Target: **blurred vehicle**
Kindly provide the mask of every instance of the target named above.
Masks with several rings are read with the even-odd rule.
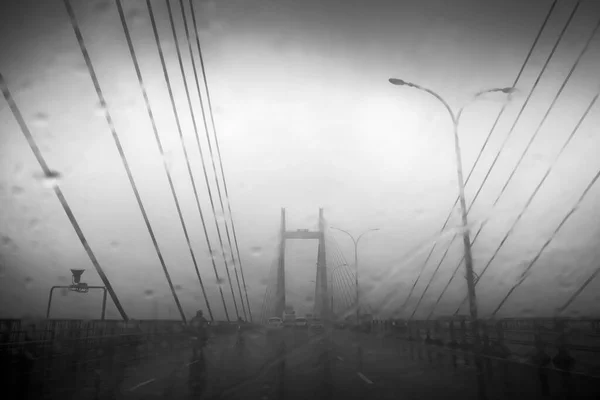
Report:
[[[289,306],[284,310],[283,315],[283,325],[286,327],[291,327],[295,326],[296,314],[292,307]]]
[[[335,328],[338,329],[346,329],[347,325],[348,324],[344,321],[336,321],[334,325]]]
[[[314,334],[319,334],[324,333],[324,326],[321,320],[317,318],[313,318],[309,323],[309,332],[310,332]]]
[[[309,324],[307,319],[302,317],[298,317],[300,318],[296,318],[294,323],[296,328],[304,328],[308,327],[308,323]]]
[[[269,317],[267,324],[267,328],[271,330],[275,330],[283,328],[283,322],[281,318],[277,317],[271,317],[270,319]]]

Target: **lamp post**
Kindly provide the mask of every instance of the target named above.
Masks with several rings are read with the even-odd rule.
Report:
[[[357,252],[358,244],[361,238],[367,233],[380,230],[379,228],[370,229],[364,232],[356,239],[348,232],[342,229],[334,227],[329,228],[343,232],[349,236],[352,240],[354,244],[354,251],[355,275],[356,301],[356,323],[358,328],[360,315],[359,312],[359,290],[358,269],[358,259]]]
[[[470,312],[472,333],[474,337],[477,355],[476,359],[479,381],[482,382],[481,369],[481,360],[479,356],[479,349],[481,344],[478,325],[478,314],[475,289],[475,285],[470,235],[468,227],[467,210],[465,194],[465,187],[462,166],[462,160],[458,133],[458,129],[461,116],[465,106],[461,107],[456,114],[446,101],[438,94],[432,90],[410,82],[395,78],[390,78],[389,82],[394,85],[411,87],[425,92],[433,96],[443,104],[450,116],[453,125],[454,145],[459,194],[461,213],[463,236],[464,255]],[[471,100],[473,102],[482,95],[487,93],[498,92],[507,94],[511,94],[515,92],[515,88],[511,87],[494,88],[481,91],[475,94]],[[480,392],[484,384],[480,384]]]
[[[86,283],[81,282],[81,276],[85,270],[82,269],[71,269],[72,275],[72,284],[68,286],[59,285],[51,287],[48,300],[46,318],[49,319],[54,289],[67,289],[74,292],[79,293],[87,293],[91,289],[99,289],[103,290],[102,308],[101,313],[100,319],[103,320],[105,319],[106,304],[107,296],[107,288],[104,286],[91,286]]]
[[[458,134],[458,129],[461,115],[465,107],[461,107],[456,114],[449,105],[440,95],[433,91],[416,84],[395,78],[390,78],[389,82],[394,85],[399,86],[405,86],[415,88],[425,92],[433,96],[442,103],[450,115],[453,126],[454,142],[460,206],[463,229],[463,243],[464,247],[466,275],[470,308],[470,313],[473,331],[477,345],[479,344],[479,331],[477,325],[478,313],[476,299],[473,263],[471,247],[470,234],[468,227],[467,210],[465,194],[465,187],[462,166],[462,159]],[[471,101],[474,101],[482,95],[487,93],[498,92],[507,94],[511,94],[515,92],[514,87],[506,87],[504,88],[494,88],[481,91],[475,94]]]

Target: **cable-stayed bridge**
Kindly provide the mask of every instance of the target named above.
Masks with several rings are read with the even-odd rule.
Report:
[[[481,288],[518,227],[524,223],[574,142],[582,137],[597,109],[598,89],[594,89],[580,100],[585,103],[548,158],[534,187],[523,187],[524,201],[507,224],[489,258],[475,264],[472,283],[478,297],[464,295],[456,305],[448,300],[450,284],[462,280],[468,259],[466,251],[453,261],[450,248],[464,233],[464,225],[448,243],[438,242],[430,249],[405,293],[392,289],[380,296],[392,315],[382,313],[383,306],[368,303],[360,289],[356,262],[348,262],[327,222],[324,209],[319,210],[317,229],[288,230],[282,209],[278,240],[278,253],[273,262],[260,311],[250,302],[242,261],[223,164],[198,29],[195,1],[140,1],[148,23],[143,43],[132,34],[133,21],[138,14],[121,0],[88,8],[85,2],[64,1],[64,26],[77,51],[77,77],[83,76],[96,108],[93,113],[100,120],[123,175],[152,256],[178,315],[173,320],[141,320],[123,298],[130,292],[117,273],[106,266],[108,257],[99,256],[99,241],[85,222],[85,215],[52,163],[61,162],[40,144],[40,127],[47,127],[49,116],[38,112],[32,120],[28,104],[38,100],[24,97],[8,62],[1,61],[2,120],[9,134],[16,133],[50,189],[54,201],[89,261],[87,275],[74,268],[72,283],[55,286],[61,293],[103,291],[103,303],[117,309],[117,317],[106,318],[103,305],[99,320],[55,320],[50,299],[44,317],[1,320],[2,377],[20,398],[182,398],[186,397],[255,398],[372,398],[476,396],[486,398],[598,397],[598,320],[564,316],[582,295],[589,294],[600,270],[594,266],[559,302],[551,318],[497,318],[499,314],[531,280],[532,271],[544,270],[543,260],[555,240],[594,197],[600,172],[593,166],[578,175],[580,186],[565,184],[559,189],[573,200],[557,211],[549,233],[530,253],[526,263],[507,271],[516,277],[496,300]],[[178,234],[168,239],[182,241],[195,289],[193,300],[186,300],[175,273],[178,263],[164,255],[169,243],[160,233],[157,213],[152,214],[151,199],[131,161],[137,150],[123,135],[123,112],[113,101],[110,62],[90,49],[97,38],[82,22],[95,23],[95,11],[109,8],[117,24],[110,34],[118,33],[131,74],[127,88],[140,96],[145,125],[139,127],[164,163],[160,166]],[[501,109],[463,182],[471,192],[462,211],[471,216],[510,140],[565,42],[564,37],[580,15],[597,17],[581,2],[573,2],[549,51],[544,53],[532,85],[523,83],[522,74],[558,2],[552,4],[512,86],[487,90],[512,95],[515,87],[524,100],[496,149],[488,147],[507,106]],[[266,323],[270,317],[281,316],[286,306],[286,243],[290,240],[317,240],[313,313],[325,322],[325,333],[299,328],[273,329]],[[584,64],[594,64],[589,55],[595,47],[599,24],[595,19],[578,47],[573,48],[573,57],[539,123],[533,125],[523,149],[517,149],[515,162],[492,201],[493,212],[519,176],[554,111]],[[202,358],[192,358],[194,332],[190,332],[189,316],[201,307],[211,322],[209,344]],[[166,142],[176,143],[185,179],[176,179],[166,149]],[[486,219],[472,230],[474,234],[464,247],[473,247],[491,227]],[[158,75],[166,107],[157,107],[149,93]],[[445,269],[452,272],[428,305],[426,296],[438,289],[432,283]],[[465,310],[483,301],[494,304],[477,318]],[[461,200],[458,196],[439,232],[445,233]],[[435,92],[394,77],[391,84],[419,88],[442,99]],[[153,58],[144,60],[140,48],[151,43]],[[157,117],[166,108],[169,113],[169,127]],[[181,181],[188,185],[190,202],[181,194]],[[102,285],[86,285],[88,276],[100,279]],[[15,264],[6,269],[11,277],[21,268]],[[492,152],[487,170],[479,161]],[[436,249],[442,252],[440,261],[431,261]],[[157,74],[146,74],[149,63],[156,67]],[[441,305],[454,308],[449,314],[440,312]],[[11,239],[3,236],[2,246],[9,247]],[[211,255],[208,262],[198,243]],[[76,129],[87,130],[88,120]],[[51,282],[43,288],[53,294]],[[428,280],[424,271],[434,269]],[[7,283],[2,290],[14,290]],[[147,288],[149,298],[155,288]],[[150,272],[143,269],[136,277]]]

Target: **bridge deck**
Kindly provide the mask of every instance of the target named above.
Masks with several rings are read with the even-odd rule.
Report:
[[[27,347],[3,346],[2,373],[16,389],[25,384],[27,393],[17,398],[54,399],[185,399],[190,398],[253,399],[304,399],[311,398],[342,399],[431,399],[457,397],[478,398],[484,392],[488,398],[528,399],[569,395],[573,398],[600,398],[600,380],[577,372],[567,373],[552,367],[539,368],[531,363],[525,364],[495,357],[484,357],[482,365],[482,374],[478,375],[473,354],[457,349],[429,344],[422,340],[410,341],[398,333],[383,329],[375,329],[369,333],[358,333],[347,330],[334,330],[330,336],[317,335],[306,329],[282,329],[273,332],[255,326],[244,333],[245,341],[243,348],[235,348],[235,334],[213,331],[204,359],[193,360],[190,342],[179,333],[138,336],[137,341],[122,336],[119,342],[99,342],[82,350],[81,340],[58,351],[60,341],[55,339],[51,353],[30,348],[35,359],[28,363],[20,356]]]

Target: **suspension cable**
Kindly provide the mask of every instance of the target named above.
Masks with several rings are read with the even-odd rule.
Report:
[[[347,269],[347,265],[340,256],[344,257],[340,252],[339,248],[336,249],[332,246],[335,252],[337,250],[337,254],[335,253],[334,254],[337,258],[335,263],[337,269],[339,265],[340,271],[338,275],[338,279],[340,280],[341,290],[346,290],[343,292],[349,305],[353,305],[353,297],[351,287],[353,283],[351,282],[351,278]],[[342,272],[346,272],[346,275],[342,274]]]
[[[206,168],[206,164],[203,151],[200,143],[198,129],[195,116],[193,109],[185,71],[183,65],[183,61],[180,49],[179,40],[177,34],[174,20],[171,5],[169,0],[165,0],[166,3],[177,55],[178,60],[188,104],[193,127],[201,159],[206,186],[213,214],[218,237],[222,252],[222,255],[229,284],[236,314],[236,317],[239,318],[239,312],[230,273],[221,233],[219,225],[211,189]]]
[[[206,92],[208,108],[214,135],[215,145],[217,151],[223,183],[228,210],[231,222],[233,236],[239,263],[240,265],[240,273],[241,275],[246,297],[250,319],[252,318],[243,269],[235,227],[232,210],[223,166],[222,157],[220,150],[217,132],[212,107],[209,88],[208,86],[206,72],[199,38],[196,15],[192,0],[189,0],[196,41],[203,78]]]
[[[554,0],[548,11],[542,24],[530,48],[511,87],[515,87],[519,81],[523,72],[555,8],[558,0]],[[467,185],[480,160],[483,153],[487,147],[488,143],[500,120],[508,104],[504,103],[489,132],[467,176],[464,184]],[[418,275],[411,288],[407,297],[401,306],[400,313],[405,308],[412,295],[414,290],[422,275],[428,262],[437,246],[437,242],[435,242],[422,265]],[[441,234],[446,228],[451,218],[453,212],[459,200],[459,196],[457,196],[440,231]],[[448,247],[450,247],[457,235],[453,235]],[[510,132],[503,142],[505,143],[510,135]],[[475,197],[479,195],[479,190]],[[494,160],[493,165],[496,160]]]
[[[346,301],[350,301],[348,299],[349,294],[345,292],[343,292],[343,285],[346,283],[342,281],[343,278],[340,273],[336,276],[334,273],[338,271],[335,271],[331,272],[332,277],[333,277],[337,277],[339,290],[341,295],[346,298]],[[332,246],[328,246],[333,250],[326,253],[328,254],[334,258],[332,265],[333,264],[334,265],[334,269],[341,268],[344,264],[339,261],[339,257],[335,252],[336,249]],[[327,240],[327,236],[326,239],[324,240]]]
[[[467,211],[467,214],[471,210],[488,179],[498,160],[514,131],[514,130],[540,81],[555,53],[574,17],[580,4],[580,0],[578,0],[557,39],[537,77],[525,101],[522,105],[508,133],[501,144],[477,191]],[[480,228],[471,244],[472,246],[479,234],[489,220],[488,218],[480,227]],[[456,273],[453,273],[444,290],[449,286],[450,282],[454,277]],[[449,248],[452,244],[458,235],[454,235],[449,244]],[[548,18],[553,10],[551,9],[547,17]],[[546,25],[547,18],[542,28]],[[541,29],[537,37],[542,33]],[[441,262],[446,258],[443,256]],[[437,305],[437,301],[434,307],[434,309]]]
[[[127,23],[121,0],[116,0],[117,8],[128,46],[131,58],[133,63],[150,121],[159,152],[163,162],[163,166],[167,176],[168,181],[183,230],[187,245],[191,255],[194,266],[201,288],[207,309],[209,313],[211,320],[214,320],[211,306],[207,296],[203,281],[201,277],[195,255],[191,243],[181,209],[178,197],[175,190],[171,174],[166,163],[163,145],[159,135],[155,120],[141,72],[138,60]]]
[[[446,248],[445,252],[440,260],[437,265],[431,277],[421,295],[414,309],[409,318],[409,320],[412,320],[416,312],[432,282],[437,273],[441,266],[443,261],[448,253],[451,247],[452,241],[449,246]]]
[[[594,185],[600,176],[600,169],[590,182],[574,206],[565,216],[548,240],[544,244],[534,259],[530,262],[521,275],[520,279],[516,282],[496,308],[492,314],[493,317],[500,309],[516,288],[520,286],[527,277],[530,270],[543,253],[543,252],[554,239],[560,230],[571,216],[573,215],[587,195],[589,191]]]
[[[217,192],[221,207],[221,211],[224,217],[224,223],[229,246],[232,256],[233,267],[237,284],[244,317],[244,318],[248,318],[241,288],[236,264],[228,226],[225,216],[225,210],[222,198],[212,147],[209,136],[209,132],[200,88],[196,64],[193,52],[186,14],[183,0],[179,0],[182,18],[187,41],[195,83],[198,93],[198,98],[207,141],[214,174]],[[198,139],[198,147],[200,143]]]
[[[340,248],[338,243],[337,242],[333,236],[331,239],[331,241],[332,239],[334,244],[337,248],[337,250],[344,261],[344,264],[347,265],[345,261],[345,256],[344,258],[343,253]],[[352,277],[351,273],[346,269],[344,269],[344,273],[345,271],[347,276],[348,281],[352,282],[352,285],[349,286],[351,287],[356,285],[356,283],[352,281]],[[357,303],[356,305],[356,298],[353,303],[355,303],[353,307],[355,312],[358,305]]]
[[[72,210],[59,186],[55,185],[53,189],[70,222],[85,250],[89,258],[96,270],[121,316],[124,321],[128,321],[129,319],[121,304],[119,299],[113,288],[111,283],[92,250]],[[2,74],[0,72],[0,88],[4,97],[8,104],[11,111],[30,147],[46,178],[52,178],[57,173],[50,169],[43,156],[24,119],[17,104],[14,99]]]
[[[188,168],[188,171],[195,196],[196,202],[202,225],[207,245],[211,255],[211,260],[217,283],[221,282],[212,252],[212,248],[203,213],[199,202],[195,180],[192,174],[186,147],[184,142],[182,129],[178,111],[175,102],[171,83],[167,69],[155,17],[151,3],[151,0],[146,0],[148,10],[156,44],[164,76],[172,107],[180,140]],[[226,317],[228,321],[230,320],[228,311],[221,285],[219,283],[218,287],[222,301]]]
[[[500,250],[504,245],[525,212],[547,177],[558,158],[562,154],[566,147],[570,142],[573,136],[577,131],[581,123],[586,116],[596,100],[596,96],[594,98],[584,113],[582,117],[561,149],[548,170],[532,194],[527,201],[525,205],[505,235],[484,269],[480,274],[480,278],[491,264]],[[521,155],[519,161],[513,170],[509,178],[513,176],[521,161],[529,149],[534,138],[536,137],[554,106],[583,56],[586,53],[593,38],[600,27],[600,19],[599,19],[586,44],[580,53],[576,61],[570,70],[567,76],[564,80],[559,90],[554,98],[543,119],[536,130],[532,138]],[[501,195],[496,199],[496,204]]]
[[[526,205],[517,219],[518,221],[529,205],[532,201],[534,196],[535,196],[550,173],[557,164],[561,155],[563,154],[572,139],[596,102],[598,98],[599,94],[596,94],[584,112],[582,116],[574,128],[567,140],[563,145],[559,152],[555,157],[553,161],[550,165],[543,177],[528,200]],[[466,299],[463,299],[456,311],[455,315],[457,314],[464,303],[465,303]],[[479,279],[485,272],[490,263],[488,263],[484,268],[481,273]],[[464,259],[463,257],[458,265],[460,265]],[[515,223],[510,229],[514,228]]]
[[[64,0],[64,4],[88,70],[91,79],[95,89],[107,123],[109,127],[116,146],[130,183],[143,218],[160,262],[173,297],[184,323],[188,323],[174,287],[156,238],[142,201],[121,143],[120,139],[118,135],[97,77],[77,20],[73,9],[70,0]]]

